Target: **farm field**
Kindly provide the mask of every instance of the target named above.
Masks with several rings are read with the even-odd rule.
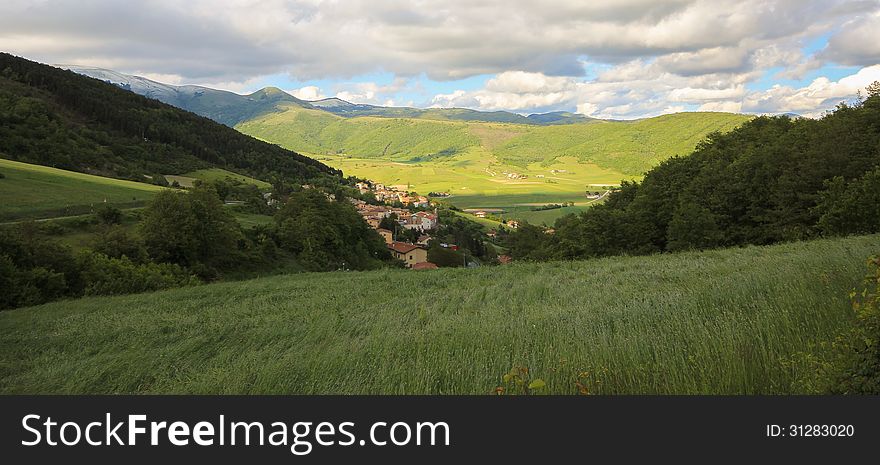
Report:
[[[573,159],[567,157],[556,160],[552,165],[543,167],[539,164],[532,164],[526,169],[511,167],[506,168],[493,163],[493,159],[482,149],[474,148],[455,162],[437,161],[410,163],[322,155],[310,155],[326,164],[342,170],[348,175],[354,175],[390,185],[409,186],[410,190],[425,194],[429,192],[448,192],[451,196],[437,200],[462,209],[481,208],[501,208],[508,212],[504,218],[552,223],[558,217],[570,212],[583,210],[592,202],[585,197],[586,190],[601,191],[618,184],[624,179],[630,180],[638,178],[607,170],[588,164],[579,164]],[[531,212],[533,206],[574,201],[576,206],[569,209]],[[507,170],[528,176],[528,178],[513,180],[506,178],[502,173]],[[551,170],[564,170],[564,173],[552,173]]]
[[[0,181],[0,221],[7,221],[75,215],[89,212],[95,206],[104,202],[121,207],[142,205],[163,188],[148,184],[114,179],[19,162],[0,158],[0,171],[4,176]]]
[[[865,275],[865,258],[880,250],[880,235],[645,257],[619,257],[577,262],[525,263],[492,268],[414,272],[397,270],[303,274],[215,284],[147,294],[65,301],[0,312],[0,393],[249,393],[488,394],[501,384],[501,376],[515,367],[527,367],[531,377],[544,379],[547,393],[573,394],[578,381],[594,394],[750,394],[811,393],[822,387],[814,364],[828,357],[829,342],[854,319],[848,294]]]

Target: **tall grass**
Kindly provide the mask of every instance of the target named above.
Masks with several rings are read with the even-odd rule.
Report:
[[[512,367],[528,367],[531,376],[547,381],[546,393],[575,393],[578,381],[591,393],[760,394],[811,392],[821,385],[809,360],[828,356],[822,344],[852,324],[853,317],[847,293],[864,275],[864,258],[880,249],[880,236],[873,236],[682,254],[424,272],[397,270],[355,273],[304,274],[218,284],[133,296],[81,299],[0,313],[0,393],[286,393],[481,394],[491,392]]]

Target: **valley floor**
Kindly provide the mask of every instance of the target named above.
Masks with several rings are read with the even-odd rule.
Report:
[[[527,367],[530,379],[544,379],[547,393],[574,394],[579,382],[589,393],[722,394],[810,393],[822,389],[815,365],[829,355],[825,344],[853,323],[848,294],[865,274],[865,258],[880,251],[880,235],[682,254],[421,272],[399,271],[312,273],[215,284],[146,294],[65,301],[0,313],[0,393],[254,393],[487,394],[504,384],[501,377],[513,368]]]

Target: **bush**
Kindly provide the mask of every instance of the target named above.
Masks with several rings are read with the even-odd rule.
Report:
[[[856,326],[843,345],[844,366],[832,390],[833,394],[880,394],[880,256],[868,260],[870,272],[866,278],[864,288],[859,292],[852,292],[853,308],[856,313]]]
[[[126,257],[136,263],[142,263],[148,260],[147,252],[142,240],[131,234],[122,227],[115,225],[99,231],[92,245],[92,249],[96,252],[103,254],[111,258],[121,258]]]
[[[447,248],[442,247],[435,242],[428,250],[428,261],[435,264],[439,267],[459,267],[464,266],[464,255]]]
[[[122,219],[122,211],[115,207],[108,204],[104,204],[96,210],[96,216],[99,222],[108,225],[121,223]]]
[[[118,258],[111,258],[103,254],[84,251],[77,256],[77,263],[82,272],[82,277],[86,284],[84,291],[85,295],[114,295],[155,291],[169,288],[195,284],[199,282],[178,265],[149,263],[140,265],[136,264],[126,257]]]

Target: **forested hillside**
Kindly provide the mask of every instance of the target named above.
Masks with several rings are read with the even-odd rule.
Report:
[[[219,167],[266,180],[278,179],[296,181],[336,176],[339,172],[307,157],[255,139],[208,119],[141,96],[101,81],[0,52],[0,157],[26,162],[144,182],[163,174],[180,174],[204,168]]]
[[[867,89],[867,98],[855,105],[842,104],[831,114],[819,120],[783,117],[759,117],[726,134],[713,134],[690,155],[672,158],[648,172],[641,183],[626,183],[603,204],[577,215],[557,219],[554,234],[549,235],[535,227],[525,227],[510,237],[509,244],[515,257],[531,259],[574,258],[621,254],[648,254],[656,252],[770,243],[805,239],[822,235],[840,235],[880,232],[880,83],[875,83]]]

